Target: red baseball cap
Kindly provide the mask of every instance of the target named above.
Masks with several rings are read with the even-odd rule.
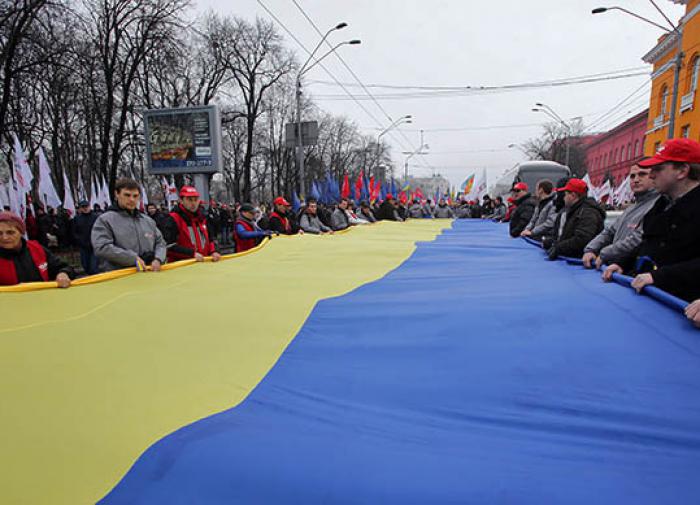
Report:
[[[512,189],[514,191],[519,190],[528,191],[528,186],[526,183],[522,182],[519,182],[515,184]]]
[[[390,194],[386,194],[385,199],[386,200],[392,200],[394,199],[393,195],[389,193]]]
[[[638,166],[645,168],[668,162],[700,163],[700,143],[696,141],[686,138],[677,138],[666,141],[663,147],[653,156],[647,159],[638,162]]]
[[[559,188],[555,191],[561,192],[564,191],[568,191],[580,194],[588,194],[588,187],[585,181],[581,180],[583,179],[571,178],[563,188]]]
[[[275,198],[275,199],[273,202],[274,205],[278,205],[289,206],[291,205],[285,198],[280,196],[280,197]]]
[[[182,198],[187,197],[200,197],[200,195],[198,191],[194,187],[190,186],[183,186],[180,190],[179,196]]]

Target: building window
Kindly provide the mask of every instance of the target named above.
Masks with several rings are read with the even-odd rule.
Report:
[[[630,142],[627,147],[627,160],[629,161],[632,157],[632,143]]]
[[[692,71],[691,77],[690,92],[695,91],[697,89],[699,82],[698,82],[700,70],[700,58],[697,54],[693,60],[692,67],[691,65]]]
[[[634,155],[635,157],[639,157],[641,153],[640,152],[640,144],[638,138],[636,141],[635,139]]]
[[[607,153],[603,155],[603,167],[607,166]]]
[[[660,114],[664,116],[667,114],[668,110],[668,106],[669,92],[668,87],[665,85],[662,87],[661,94]]]
[[[681,132],[680,136],[683,138],[689,138],[689,133],[690,125],[685,125],[681,128]]]

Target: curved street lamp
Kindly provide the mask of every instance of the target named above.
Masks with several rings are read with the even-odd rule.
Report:
[[[679,77],[684,55],[682,49],[682,35],[678,27],[674,25],[658,7],[653,1],[652,3],[668,22],[672,29],[670,29],[644,17],[619,6],[605,7],[599,7],[592,10],[592,14],[598,14],[613,10],[620,11],[631,16],[654,26],[662,30],[668,34],[675,34],[677,38],[677,47],[674,65],[674,78],[671,108],[668,125],[668,132],[667,139],[673,138],[674,134],[676,115],[676,111],[678,103]]]
[[[357,45],[362,43],[357,39],[342,42],[337,44],[310,65],[309,64],[318,50],[332,32],[342,29],[348,26],[346,22],[342,22],[327,31],[300,69],[296,78],[296,155],[300,186],[301,196],[304,197],[306,193],[304,158],[302,136],[301,107],[301,77],[324,59],[335,51],[340,47],[346,45]]]

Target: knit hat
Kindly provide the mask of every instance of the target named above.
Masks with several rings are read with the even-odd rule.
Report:
[[[2,211],[4,212],[0,212],[0,223],[5,222],[13,225],[19,230],[21,234],[26,234],[26,229],[24,221],[18,216],[12,212],[8,212]]]

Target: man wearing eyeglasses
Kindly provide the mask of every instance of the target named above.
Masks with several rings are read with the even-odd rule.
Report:
[[[649,176],[653,181],[656,189],[662,195],[643,219],[643,232],[642,241],[636,255],[636,264],[630,269],[636,276],[631,285],[639,292],[646,286],[653,285],[678,297],[689,301],[700,298],[700,216],[700,143],[686,138],[668,140],[663,148],[653,157],[639,162],[640,167],[651,169]],[[613,273],[623,273],[622,264],[611,264],[604,273],[603,280],[610,280]]]
[[[634,165],[629,172],[630,186],[635,198],[635,204],[627,208],[621,216],[611,225],[607,227],[590,242],[584,249],[583,261],[585,268],[599,268],[604,264],[609,264],[621,262],[635,252],[642,240],[641,222],[648,211],[652,208],[659,196],[655,189],[653,179],[649,177],[651,169]]]

